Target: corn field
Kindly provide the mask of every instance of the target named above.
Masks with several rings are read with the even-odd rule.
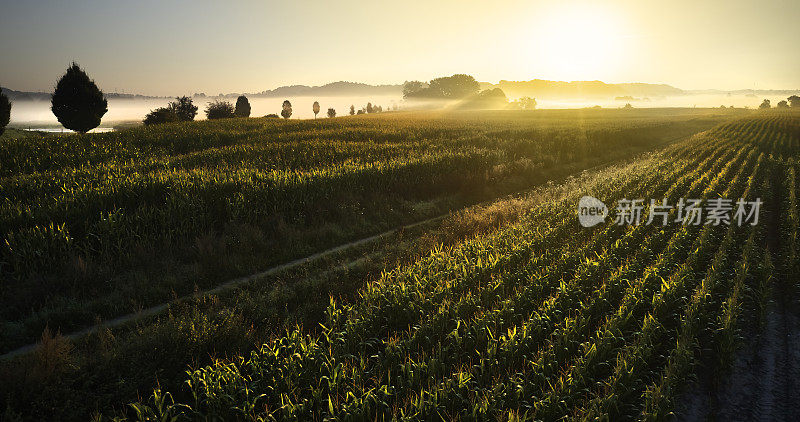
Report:
[[[392,116],[283,122],[266,119],[236,119],[144,127],[96,135],[0,137],[0,312],[0,352],[36,341],[46,326],[66,333],[150,306],[340,244],[518,190],[610,160],[620,159],[710,127],[725,117],[706,112],[637,112],[624,115],[610,111],[575,111],[528,114],[490,114],[461,117]]]
[[[320,328],[314,332],[296,326],[251,352],[188,371],[183,390],[155,390],[150,398],[132,405],[128,417],[141,419],[216,420],[550,420],[562,419],[663,420],[673,417],[686,388],[702,366],[724,374],[736,354],[746,327],[758,327],[769,292],[779,286],[797,297],[797,154],[800,147],[800,121],[795,114],[769,114],[730,121],[626,165],[612,167],[588,183],[534,207],[520,221],[390,270],[361,290],[357,300],[344,304],[332,298]],[[665,198],[673,205],[680,198],[727,198],[764,201],[759,224],[644,224],[624,226],[608,222],[589,229],[579,225],[574,211],[579,197],[588,194],[609,203],[624,198]],[[585,149],[555,148],[556,164],[568,153],[591,154],[590,144]],[[464,166],[496,165],[478,160]],[[504,141],[503,152],[515,145]]]

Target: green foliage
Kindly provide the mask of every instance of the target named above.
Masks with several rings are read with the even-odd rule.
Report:
[[[51,110],[61,124],[66,128],[77,132],[84,133],[100,125],[102,116],[107,112],[107,100],[94,82],[74,61],[64,75],[59,79],[51,100]]]

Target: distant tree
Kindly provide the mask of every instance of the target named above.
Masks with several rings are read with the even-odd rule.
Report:
[[[328,108],[327,113],[328,117],[331,118],[335,117],[336,116],[336,112],[334,108]]]
[[[521,97],[517,102],[517,104],[521,109],[526,110],[535,110],[537,103],[535,99],[530,97],[524,96],[526,97]]]
[[[428,88],[428,84],[420,81],[406,81],[403,85],[403,97],[406,98],[417,96],[419,95],[419,93]]]
[[[777,108],[789,108],[789,105],[787,101],[786,100],[782,100],[777,104]]]
[[[251,112],[251,107],[248,99],[243,94],[237,98],[234,113],[237,117],[249,117]]]
[[[626,103],[626,105],[622,108],[625,109],[633,109],[633,107],[630,103]]]
[[[264,117],[267,118],[281,118],[278,115],[273,113],[274,114],[268,114]]]
[[[145,117],[143,121],[144,125],[152,125],[178,121],[180,120],[178,116],[175,111],[168,107],[162,107],[150,111]]]
[[[313,104],[312,108],[314,113],[315,118],[316,120],[317,115],[320,111],[320,105],[316,100]]]
[[[366,111],[362,108],[357,111],[357,115],[360,115],[365,114]]]
[[[103,93],[89,77],[74,61],[58,82],[51,99],[51,110],[61,124],[66,128],[81,133],[85,133],[99,125],[102,117],[107,111],[107,101]]]
[[[353,115],[355,115],[355,110],[354,105],[351,105],[350,108],[349,114],[352,116]]]
[[[285,119],[289,119],[292,114],[292,106],[289,100],[285,100],[282,105],[282,107],[281,116]]]
[[[179,121],[193,121],[198,111],[198,107],[193,104],[192,98],[185,96],[180,97],[176,97],[176,101],[170,102],[167,107],[174,112],[177,116]]]
[[[791,107],[800,107],[800,97],[797,96],[797,95],[793,95],[789,97],[788,98],[789,103],[790,101]]]
[[[5,128],[10,121],[10,113],[12,106],[12,104],[6,95],[0,90],[0,136],[4,133]]]
[[[383,110],[382,106],[378,106],[377,108],[377,112],[379,113],[383,112]]]
[[[462,98],[476,93],[480,90],[480,85],[472,76],[464,74],[456,74],[449,77],[442,77],[431,80],[428,88],[442,98]]]
[[[206,115],[209,120],[218,119],[230,118],[235,117],[234,105],[226,101],[218,100],[208,104],[205,110]]]
[[[770,109],[771,107],[770,100],[765,98],[759,107],[759,109]]]
[[[374,112],[373,107],[371,102],[368,102],[366,108],[366,112],[368,113],[372,113]]]
[[[464,74],[457,74],[447,77],[442,77],[433,79],[427,84],[417,81],[411,81],[404,83],[403,92],[405,98],[410,98],[414,97],[421,98],[434,98],[455,99],[464,98],[479,92],[480,86],[478,82],[472,76]]]

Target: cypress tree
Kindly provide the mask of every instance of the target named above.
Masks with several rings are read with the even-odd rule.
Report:
[[[103,94],[94,82],[74,61],[58,82],[51,100],[51,110],[58,120],[64,127],[81,133],[85,133],[99,125],[102,117],[107,111],[107,101]]]

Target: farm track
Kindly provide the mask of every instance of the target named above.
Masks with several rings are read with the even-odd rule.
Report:
[[[345,243],[319,252],[278,265],[256,273],[224,282],[212,288],[179,297],[173,300],[148,307],[133,313],[124,315],[75,331],[61,335],[65,338],[73,341],[85,336],[95,333],[102,329],[115,328],[149,317],[161,314],[169,309],[173,305],[234,289],[265,277],[270,276],[326,258],[334,256],[339,253],[385,239],[399,232],[410,230],[441,221],[449,215],[470,208],[489,204],[504,200],[522,196],[541,185],[535,185],[514,193],[505,195],[452,210],[437,216],[391,229],[375,235]],[[633,157],[609,160],[588,168],[582,169],[567,175],[548,180],[546,183],[552,182],[557,183],[577,174],[598,170],[618,163],[629,162],[644,154],[652,152],[682,140],[697,136],[704,131],[690,135],[673,138],[655,145],[648,151],[637,154]],[[22,356],[35,350],[39,342],[22,346],[0,355],[0,361]]]

